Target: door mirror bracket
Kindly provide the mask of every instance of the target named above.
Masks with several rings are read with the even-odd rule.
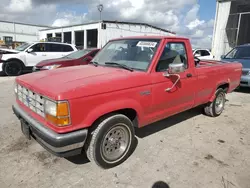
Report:
[[[165,89],[165,92],[170,92],[176,85],[180,80],[180,75],[178,74],[167,74],[169,73],[165,74],[166,73],[162,74],[166,77],[174,76],[178,77],[177,78],[175,82],[172,86],[172,87]]]
[[[181,75],[177,74],[185,71],[185,65],[183,63],[180,63],[176,64],[170,64],[169,67],[168,71],[163,73],[163,76],[168,78],[172,76],[178,77],[177,78],[175,82],[172,86],[172,87],[165,89],[166,92],[170,92],[176,85],[180,80],[180,76]]]

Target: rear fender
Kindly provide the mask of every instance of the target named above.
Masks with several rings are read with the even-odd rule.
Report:
[[[230,84],[228,83],[230,83],[230,79],[226,80],[228,81],[224,81],[218,82],[217,86],[213,91],[211,96],[210,97],[209,102],[213,102],[214,101],[216,97],[215,94],[217,90],[217,89],[226,84],[229,84],[229,88],[230,88]]]
[[[113,101],[100,105],[99,105],[95,108],[91,110],[83,121],[82,124],[87,126],[91,126],[96,120],[103,116],[112,112],[124,109],[131,109],[135,110],[137,114],[138,124],[140,124],[140,117],[142,117],[143,110],[139,103],[132,99],[126,99],[128,100]]]

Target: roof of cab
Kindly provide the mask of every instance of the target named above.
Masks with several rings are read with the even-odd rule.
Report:
[[[130,37],[125,37],[113,39],[111,41],[115,40],[130,39],[178,39],[185,40],[189,40],[188,38],[176,36],[132,36]]]
[[[31,44],[44,43],[57,44],[63,45],[76,46],[73,44],[60,42],[56,42],[42,41],[34,41],[30,42],[25,42]]]

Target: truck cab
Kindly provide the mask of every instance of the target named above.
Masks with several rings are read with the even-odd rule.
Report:
[[[189,39],[177,37],[157,36],[148,36],[144,37],[130,37],[111,40],[100,50],[89,65],[64,68],[47,71],[43,71],[17,77],[15,91],[17,100],[13,106],[13,111],[20,120],[23,133],[28,138],[32,137],[51,153],[60,156],[76,155],[84,151],[90,160],[103,168],[109,168],[119,165],[128,158],[133,147],[135,136],[134,127],[140,128],[173,115],[201,105],[204,107],[204,113],[209,116],[216,117],[223,112],[227,94],[234,90],[240,83],[242,67],[240,63],[231,63],[225,64],[218,61],[202,61],[194,58]]]

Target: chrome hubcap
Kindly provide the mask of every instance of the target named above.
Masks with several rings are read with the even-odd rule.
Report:
[[[215,110],[217,114],[221,113],[223,111],[225,100],[224,95],[225,94],[221,93],[217,96],[215,103]]]
[[[124,125],[119,125],[121,124],[114,126],[105,136],[102,143],[101,152],[104,160],[105,160],[108,162],[115,162],[115,161],[120,159],[121,158],[125,155],[127,150],[131,143],[131,136],[130,132],[126,126]]]

